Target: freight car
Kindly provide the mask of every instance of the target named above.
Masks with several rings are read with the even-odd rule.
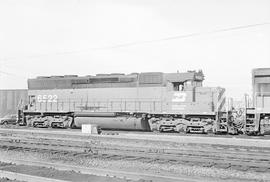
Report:
[[[246,115],[245,132],[250,135],[260,135],[269,134],[270,132],[270,68],[258,68],[252,70],[252,76],[253,98],[253,107],[249,108],[246,108]]]
[[[227,132],[227,117],[225,114],[225,89],[218,87],[203,87],[204,76],[202,71],[189,71],[184,73],[172,73],[152,72],[125,74],[114,73],[112,74],[98,74],[95,76],[85,76],[69,75],[61,76],[39,77],[28,80],[28,91],[29,103],[27,109],[23,110],[24,121],[30,125],[41,118],[46,118],[51,121],[60,118],[57,123],[62,126],[79,127],[83,124],[88,123],[96,124],[104,129],[120,129],[152,131],[156,129],[162,131],[205,132],[211,131],[216,132]],[[46,125],[54,127],[51,122]],[[63,118],[67,118],[65,122]]]
[[[4,117],[4,116],[17,114],[19,108],[28,103],[28,93],[27,89],[2,89],[4,90],[0,90],[0,118]]]

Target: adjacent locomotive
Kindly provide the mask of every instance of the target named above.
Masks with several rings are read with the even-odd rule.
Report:
[[[227,132],[227,116],[224,115],[225,109],[225,89],[218,87],[203,87],[204,76],[202,71],[189,71],[184,73],[173,73],[151,72],[126,74],[98,74],[95,76],[85,76],[69,75],[61,76],[39,77],[28,80],[28,89],[29,105],[23,112],[25,121],[30,125],[41,123],[45,126],[66,127],[79,126],[85,123],[93,123],[98,125],[104,129],[129,129],[149,131],[156,129],[164,131],[169,130],[192,132],[206,132],[206,130],[211,130],[215,132]]]
[[[252,76],[253,98],[253,107],[246,107],[245,131],[247,134],[258,135],[270,134],[270,68],[258,68],[252,70]]]

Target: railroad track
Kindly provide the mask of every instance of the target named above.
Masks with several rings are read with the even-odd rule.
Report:
[[[266,148],[242,147],[236,147],[217,145],[207,145],[203,144],[197,145],[191,144],[185,145],[187,144],[179,146],[182,148],[172,148],[174,147],[166,148],[158,148],[144,147],[140,147],[136,150],[141,150],[144,152],[147,150],[148,153],[159,153],[163,154],[170,153],[179,153],[180,150],[183,153],[188,153],[188,154],[192,151],[199,154],[207,152],[211,149],[211,155],[220,153],[220,151],[223,151],[222,155],[226,156],[228,153],[228,156],[233,155],[237,152],[238,157],[244,157],[244,158],[249,156],[253,158],[256,157],[254,154],[258,153],[260,154],[260,158],[264,157],[266,158],[270,156],[269,152],[270,148]],[[68,142],[72,145],[70,146],[79,147],[85,146],[94,147],[98,144],[96,141],[90,141],[89,143],[89,139],[76,139],[48,137],[26,137],[26,139],[22,140],[21,141],[21,136],[13,137],[11,138],[2,136],[2,140],[18,143],[25,143],[25,142],[39,145],[40,143],[44,144],[50,140],[53,140],[53,144],[49,145],[56,146],[61,146],[63,142]],[[106,147],[99,148],[97,149],[109,150],[113,148],[113,146],[105,145],[109,147]],[[128,150],[127,146],[120,148],[122,146],[118,146],[117,148],[123,150]],[[134,148],[134,146],[130,145],[129,146],[130,148]],[[225,154],[223,150],[227,150]],[[135,149],[131,149],[132,151]],[[62,145],[65,146],[67,145]]]
[[[210,178],[200,177],[175,176],[160,175],[156,174],[142,173],[130,172],[110,170],[106,169],[102,169],[87,167],[83,167],[75,165],[63,164],[53,163],[49,162],[39,161],[24,160],[22,159],[14,161],[13,159],[6,159],[5,162],[20,165],[29,165],[32,167],[43,167],[63,171],[70,171],[74,173],[75,172],[79,174],[84,174],[108,177],[112,177],[110,178],[114,180],[117,175],[117,178],[125,182],[129,182],[132,180],[136,181],[149,182],[173,182],[177,181],[186,182],[212,182],[217,181]],[[30,175],[32,176],[27,175],[28,177],[26,181],[30,180],[30,182],[51,180],[51,182],[59,182],[61,181],[59,180],[42,178],[35,176]],[[9,175],[2,174],[2,177],[8,177],[11,179],[22,179],[20,178],[13,178],[17,176],[14,176],[19,174],[19,177],[24,176],[25,176],[25,174],[19,173],[14,174],[13,172],[13,176]],[[4,170],[0,171],[0,176],[2,171],[6,172]],[[37,180],[39,178],[42,180]],[[62,181],[60,182],[65,182],[66,181]]]
[[[214,168],[233,169],[243,171],[270,172],[270,152],[269,148],[251,148],[243,147],[239,149],[230,147],[230,150],[226,150],[229,146],[215,145],[202,145],[198,146],[194,145],[186,145],[182,148],[171,148],[155,149],[147,147],[143,147],[119,146],[111,144],[110,146],[105,146],[100,143],[93,141],[81,140],[48,137],[35,136],[35,137],[26,136],[18,134],[6,135],[4,137],[2,133],[0,148],[3,150],[31,152],[48,153],[72,157],[83,157],[112,160],[139,161],[146,163],[151,163],[164,164],[168,163],[173,164],[178,164]]]

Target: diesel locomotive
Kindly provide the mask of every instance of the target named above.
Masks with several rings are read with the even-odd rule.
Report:
[[[253,104],[254,105],[250,106],[246,103],[245,126],[245,131],[247,134],[254,135],[259,135],[270,134],[270,68],[258,68],[252,70],[252,80],[253,96],[252,94],[253,100]]]
[[[225,108],[225,89],[220,87],[203,87],[204,73],[200,70],[181,73],[144,72],[140,73],[122,74],[118,73],[81,76],[74,75],[54,76],[46,77],[42,76],[28,80],[28,98],[29,102],[22,112],[24,122],[31,126],[42,127],[79,127],[83,124],[95,124],[104,129],[112,129],[135,130],[151,131],[155,130],[164,131],[203,132],[201,133],[214,132],[228,132],[228,124],[229,118]]]

